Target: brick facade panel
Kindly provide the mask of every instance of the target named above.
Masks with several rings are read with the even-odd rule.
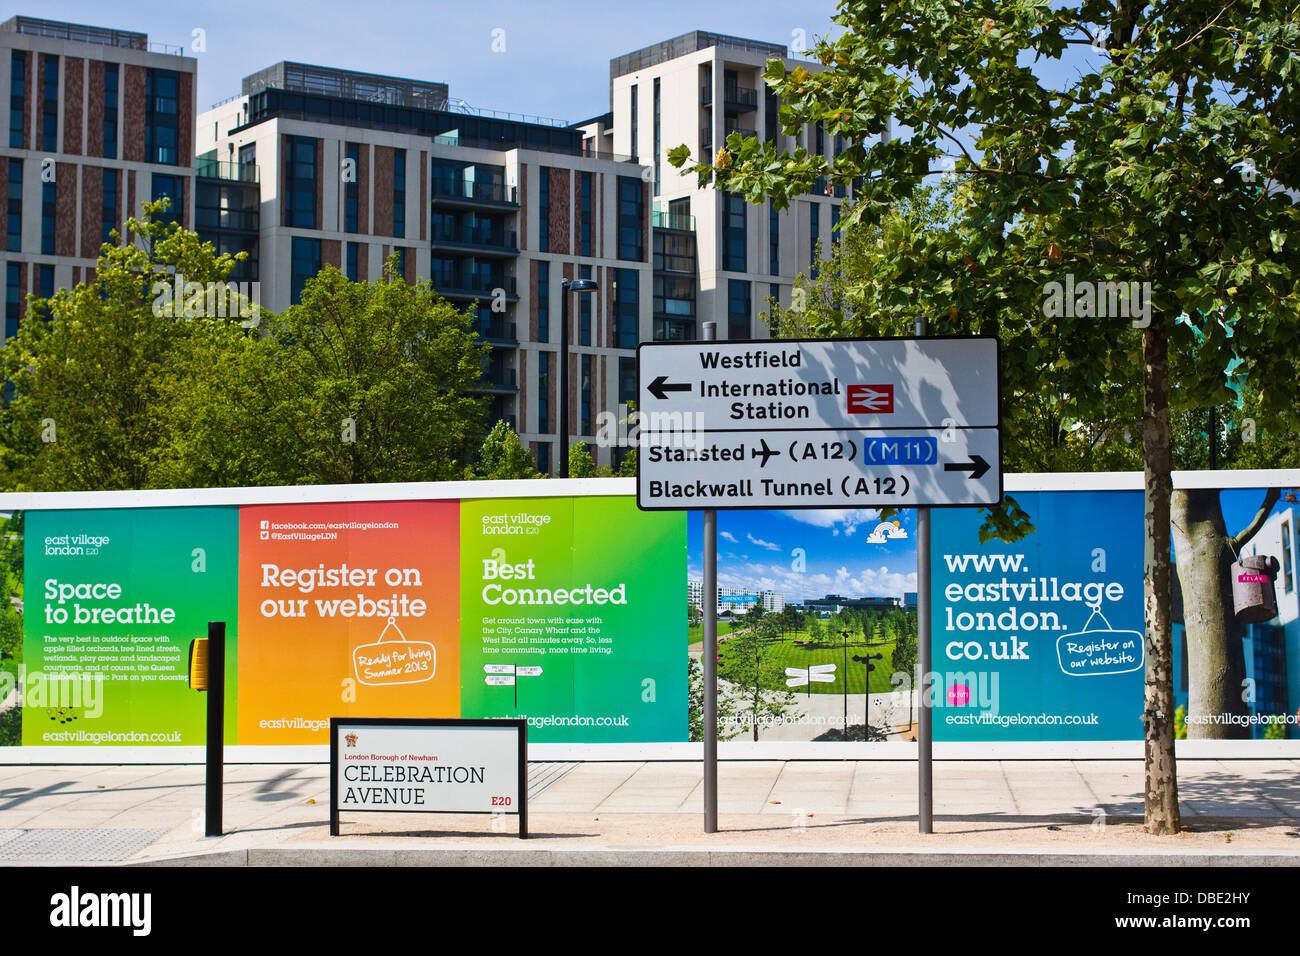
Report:
[[[178,78],[178,153],[181,165],[189,166],[194,155],[195,98],[194,83],[195,77],[193,73],[181,71]]]
[[[64,133],[63,152],[75,155],[82,154],[82,130],[84,115],[84,73],[86,60],[80,58],[67,57],[64,61],[65,68],[64,95],[62,106],[64,117]]]
[[[89,64],[87,88],[87,117],[86,156],[104,157],[103,131],[105,90],[105,62],[93,59]]]
[[[84,258],[97,258],[99,254],[103,205],[103,174],[99,167],[83,166],[82,170],[81,207],[81,250],[80,255]]]
[[[123,128],[123,158],[128,161],[143,162],[145,153],[146,68],[132,65],[125,65],[119,73],[120,99],[119,117]]]
[[[331,265],[341,270],[342,268],[342,244],[341,240],[336,240],[326,239],[322,241],[322,266]]]
[[[370,200],[369,196],[371,168],[372,164],[370,159],[372,147],[368,144],[361,144],[358,153],[357,171],[358,217],[358,229],[361,234],[373,235],[370,219]]]
[[[549,178],[548,239],[550,253],[570,254],[570,183],[571,175],[569,170],[551,168]]]
[[[73,257],[77,255],[76,241],[77,233],[76,213],[78,185],[78,166],[71,163],[57,163],[55,168],[56,182],[55,227],[55,255]]]
[[[374,235],[393,236],[394,149],[380,146],[375,148],[374,163]]]

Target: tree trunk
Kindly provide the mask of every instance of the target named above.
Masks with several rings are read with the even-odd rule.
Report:
[[[1174,741],[1172,662],[1171,583],[1170,541],[1171,457],[1168,394],[1168,344],[1166,330],[1161,322],[1154,322],[1143,331],[1144,389],[1143,448],[1144,452],[1145,508],[1144,590],[1145,622],[1144,748],[1145,756],[1145,829],[1157,835],[1175,835],[1180,828]]]
[[[1232,554],[1217,489],[1186,489],[1172,493],[1172,522],[1178,574],[1182,590],[1186,633],[1189,694],[1188,715],[1245,714],[1247,710],[1242,695],[1245,666],[1241,637],[1234,618],[1231,574]],[[1241,739],[1249,736],[1245,725],[1214,723],[1188,723],[1188,737],[1198,739]]]

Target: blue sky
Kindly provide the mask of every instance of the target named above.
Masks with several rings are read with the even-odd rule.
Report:
[[[718,511],[718,584],[725,586],[779,591],[790,604],[832,592],[852,597],[873,596],[902,597],[905,591],[916,591],[915,511],[900,511],[892,537],[880,528],[879,512],[870,508],[790,511]],[[700,511],[688,512],[688,573],[691,578],[702,578],[702,520]],[[804,568],[797,571],[797,549],[802,549]]]
[[[464,98],[470,106],[577,121],[609,110],[609,59],[697,28],[789,45],[799,29],[809,38],[830,32],[836,4],[827,0],[812,0],[799,4],[769,0],[631,3],[612,0],[437,2],[390,0],[372,4],[323,0],[319,2],[254,3],[244,0],[213,3],[142,1],[120,6],[82,0],[37,0],[10,7],[4,18],[16,14],[148,33],[152,42],[182,46],[199,61],[198,111],[239,92],[241,77],[283,59],[448,83],[453,100]],[[504,30],[505,52],[492,53],[493,30]],[[203,29],[206,52],[192,52],[194,29]]]

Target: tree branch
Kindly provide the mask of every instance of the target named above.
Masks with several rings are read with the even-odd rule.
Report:
[[[1240,532],[1228,541],[1235,555],[1239,552],[1241,547],[1245,544],[1258,532],[1268,516],[1273,506],[1280,498],[1281,492],[1279,488],[1274,487],[1267,490],[1263,501],[1259,509],[1249,524]]]

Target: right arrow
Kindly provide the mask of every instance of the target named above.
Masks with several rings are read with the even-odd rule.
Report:
[[[989,470],[990,466],[982,456],[972,453],[970,462],[964,463],[944,463],[944,471],[968,471],[972,473],[967,478],[972,480],[980,478]]]
[[[692,386],[688,383],[670,384],[666,382],[666,376],[660,375],[652,381],[648,387],[648,391],[657,398],[662,400],[667,398],[667,392],[690,391]]]

